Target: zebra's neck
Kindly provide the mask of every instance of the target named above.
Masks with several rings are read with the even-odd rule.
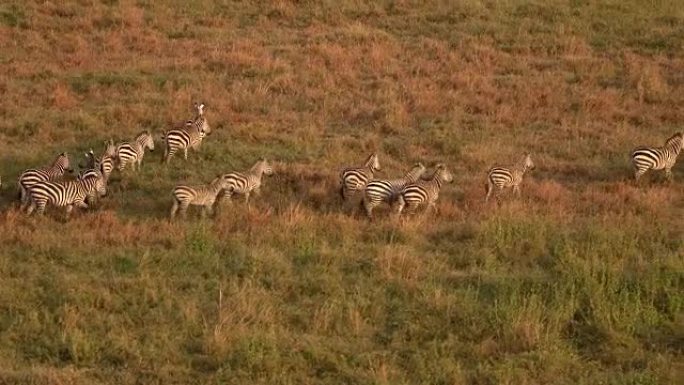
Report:
[[[46,169],[47,173],[50,177],[56,177],[64,174],[65,170],[65,166],[60,163],[61,164],[56,164],[51,167],[47,170]]]
[[[682,144],[683,139],[680,137],[678,138],[674,138],[666,143],[665,147],[664,145],[666,151],[675,155],[677,155],[681,152]]]
[[[141,153],[144,152],[145,146],[145,138],[136,138],[135,143],[135,149],[137,153]]]

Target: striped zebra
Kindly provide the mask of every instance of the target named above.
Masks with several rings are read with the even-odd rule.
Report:
[[[642,175],[649,170],[659,170],[664,169],[668,181],[673,181],[673,176],[671,170],[675,164],[679,154],[684,148],[684,141],[682,132],[678,132],[666,140],[665,144],[661,147],[640,147],[634,150],[631,155],[634,171],[635,181],[638,183]]]
[[[410,171],[401,178],[390,180],[373,180],[366,185],[362,202],[368,218],[372,218],[372,212],[374,208],[384,202],[391,205],[395,200],[398,193],[407,185],[415,182],[422,176],[426,169],[422,163],[416,163]]]
[[[74,206],[85,208],[89,208],[84,199],[93,191],[96,191],[98,195],[103,197],[107,193],[104,179],[100,174],[79,177],[75,180],[60,182],[53,182],[45,181],[34,184],[29,190],[29,195],[30,205],[26,211],[27,215],[31,215],[36,208],[39,215],[43,214],[48,203],[60,207],[66,206],[66,219],[68,220],[72,211]]]
[[[169,216],[173,219],[180,209],[181,216],[185,219],[187,210],[189,205],[193,205],[202,206],[201,214],[203,218],[207,213],[211,215],[213,211],[213,206],[218,196],[228,185],[228,180],[226,175],[220,175],[214,179],[211,183],[204,185],[191,186],[185,185],[179,185],[174,188],[172,194],[174,198],[174,202]]]
[[[22,209],[24,209],[28,203],[28,189],[36,183],[47,181],[53,181],[63,176],[65,172],[74,172],[70,166],[69,158],[67,153],[64,152],[59,154],[50,166],[37,169],[29,169],[24,171],[20,176],[18,180],[19,194]]]
[[[520,197],[520,186],[523,180],[523,177],[528,170],[533,170],[535,166],[529,153],[525,153],[518,162],[514,166],[509,168],[501,167],[493,167],[488,172],[486,186],[485,184],[486,194],[485,200],[487,202],[496,189],[497,198],[504,188],[512,187],[514,194]]]
[[[231,199],[234,194],[240,194],[245,196],[245,202],[249,203],[250,194],[253,192],[257,197],[260,193],[260,189],[263,175],[274,175],[274,170],[268,161],[262,158],[258,161],[248,170],[244,172],[233,172],[225,175],[228,183],[222,200],[227,200],[230,204],[232,201]]]
[[[148,149],[154,152],[154,143],[152,135],[148,131],[144,131],[139,134],[136,137],[133,142],[125,142],[118,145],[115,150],[115,157],[118,164],[118,170],[121,171],[129,164],[131,164],[133,170],[139,170],[144,156],[145,150]]]
[[[198,151],[205,136],[211,134],[211,129],[204,115],[205,104],[201,103],[195,103],[196,115],[193,120],[188,120],[179,127],[166,131],[162,136],[165,146],[163,157],[163,161],[168,164],[172,156],[179,150],[183,150],[184,154],[184,159],[187,160],[188,152],[188,148]]]
[[[397,214],[400,215],[405,208],[409,211],[413,211],[419,206],[423,204],[427,204],[427,209],[436,210],[436,202],[439,196],[440,189],[444,183],[451,183],[453,180],[453,174],[447,169],[445,165],[440,163],[436,165],[435,171],[431,177],[427,179],[420,179],[403,187],[397,195]]]
[[[340,194],[344,202],[345,201],[355,194],[363,190],[368,182],[372,180],[375,172],[381,170],[378,155],[374,153],[369,156],[361,167],[347,168],[340,173]]]

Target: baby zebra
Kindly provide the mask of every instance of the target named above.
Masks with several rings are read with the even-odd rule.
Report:
[[[520,187],[524,175],[527,171],[536,168],[529,153],[525,153],[519,162],[515,164],[512,168],[494,167],[488,171],[486,186],[486,194],[485,201],[488,201],[495,188],[497,191],[497,197],[504,188],[512,187],[515,194],[520,196]]]
[[[169,163],[172,156],[179,150],[183,150],[185,160],[187,160],[188,152],[188,148],[198,151],[205,136],[211,134],[211,129],[204,115],[205,104],[201,103],[195,103],[196,115],[194,119],[186,121],[182,126],[166,131],[162,136],[165,146],[163,157],[163,161]]]
[[[170,215],[173,219],[180,208],[182,218],[185,218],[187,209],[189,205],[195,205],[202,206],[201,214],[203,218],[208,212],[211,215],[213,211],[213,206],[220,192],[227,188],[228,180],[225,175],[218,175],[210,184],[194,186],[180,185],[176,186],[173,191],[174,203]]]
[[[48,203],[61,207],[66,206],[66,219],[68,220],[72,211],[74,206],[88,209],[88,205],[84,202],[86,197],[92,191],[96,191],[102,198],[107,194],[104,178],[99,174],[92,175],[90,174],[82,177],[80,175],[77,180],[61,182],[51,182],[47,181],[34,184],[28,191],[30,202],[31,203],[26,212],[29,216],[37,207],[37,212],[42,215]]]
[[[372,210],[383,202],[385,202],[391,205],[396,198],[397,194],[408,184],[416,182],[422,176],[426,169],[422,163],[416,163],[413,167],[404,177],[392,180],[374,180],[367,184],[364,191],[364,195],[362,205],[365,209],[368,218],[372,218]]]
[[[115,150],[115,156],[118,162],[118,170],[121,171],[129,164],[131,164],[133,170],[139,170],[144,156],[145,150],[148,149],[154,152],[154,143],[152,135],[148,131],[144,131],[139,134],[136,137],[133,142],[125,142],[118,145]]]
[[[268,162],[268,161],[262,158],[258,161],[248,170],[244,172],[234,172],[224,175],[227,179],[228,183],[225,190],[225,194],[222,200],[226,200],[230,203],[232,203],[232,195],[237,194],[241,194],[245,196],[245,203],[249,202],[250,193],[253,192],[257,195],[259,195],[263,175],[273,175],[274,172],[272,167]]]
[[[18,182],[19,192],[22,211],[28,203],[28,189],[36,183],[47,181],[52,181],[62,177],[66,171],[71,172],[73,171],[70,166],[69,158],[67,153],[63,152],[57,156],[51,166],[45,167],[38,169],[29,169],[24,171],[19,177]]]
[[[420,179],[413,183],[408,184],[397,194],[397,214],[401,214],[405,207],[410,211],[414,211],[419,205],[426,203],[428,209],[436,209],[435,205],[441,188],[443,183],[450,183],[454,180],[451,172],[447,169],[445,165],[440,163],[436,165],[436,168],[432,176],[428,179]]]
[[[353,195],[363,190],[366,186],[373,178],[375,172],[381,170],[381,168],[377,154],[373,153],[366,160],[362,167],[349,168],[343,169],[340,175],[341,181],[340,194],[344,202]]]
[[[678,132],[669,138],[662,147],[640,147],[634,150],[631,155],[634,168],[634,173],[635,181],[638,183],[641,176],[650,169],[655,170],[659,170],[664,169],[668,182],[673,180],[671,169],[674,165],[680,152],[684,149],[684,142],[682,132]]]

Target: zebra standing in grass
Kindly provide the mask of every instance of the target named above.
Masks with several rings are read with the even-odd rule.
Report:
[[[180,127],[166,131],[162,136],[165,146],[163,157],[163,161],[169,163],[172,156],[179,150],[183,150],[184,154],[184,159],[187,160],[188,152],[188,148],[198,151],[205,136],[211,134],[211,129],[204,115],[204,109],[207,107],[202,103],[195,103],[196,115],[194,119],[187,121]]]
[[[488,201],[495,189],[497,190],[497,197],[504,188],[512,187],[514,193],[518,196],[520,196],[520,186],[522,182],[524,174],[529,170],[533,170],[535,166],[529,153],[524,153],[520,161],[510,168],[498,167],[491,168],[488,172],[486,186],[486,194],[485,201]]]
[[[103,197],[107,194],[104,178],[99,174],[92,175],[90,174],[71,181],[59,182],[51,182],[47,181],[34,184],[29,191],[29,195],[30,205],[26,212],[29,216],[35,209],[42,216],[48,203],[60,207],[66,206],[66,219],[68,220],[75,205],[84,209],[89,207],[85,202],[87,195],[94,191],[99,195]]]
[[[125,142],[118,145],[115,151],[115,156],[118,163],[118,170],[122,171],[128,164],[132,165],[133,170],[139,170],[144,156],[145,150],[148,149],[154,152],[154,143],[152,135],[148,131],[144,131],[139,134],[136,137],[133,142]]]
[[[231,202],[232,195],[237,194],[241,194],[245,196],[245,203],[249,202],[250,195],[253,191],[257,195],[259,195],[263,175],[273,175],[274,171],[268,161],[262,158],[258,161],[248,170],[244,172],[234,172],[224,175],[227,179],[227,185],[225,189],[225,193],[222,199]]]
[[[21,209],[25,208],[28,203],[28,189],[36,183],[55,180],[63,176],[65,172],[72,172],[70,165],[68,154],[64,152],[57,156],[52,165],[42,168],[25,170],[20,176],[18,180],[19,196],[21,203]]]
[[[427,209],[436,209],[435,205],[441,188],[444,183],[451,183],[453,180],[453,176],[443,163],[437,164],[433,175],[428,179],[421,179],[413,183],[406,184],[397,195],[397,213],[399,216],[406,207],[409,211],[413,211],[421,204],[427,204]]]
[[[679,154],[684,148],[684,141],[682,132],[678,132],[666,140],[665,144],[661,147],[640,147],[634,150],[631,155],[634,168],[634,173],[635,181],[638,183],[641,176],[650,169],[655,170],[659,170],[664,169],[668,182],[673,180],[671,169],[675,164]]]
[[[391,205],[396,198],[397,194],[407,185],[415,182],[422,176],[426,169],[422,163],[416,163],[410,171],[401,178],[392,180],[374,180],[368,183],[365,188],[362,203],[368,217],[372,219],[372,213],[373,209],[382,203],[385,202]]]
[[[210,184],[206,185],[191,186],[185,185],[179,185],[174,188],[172,194],[174,198],[174,202],[171,211],[170,216],[172,220],[180,209],[181,216],[185,219],[187,209],[189,205],[195,205],[202,206],[201,214],[203,218],[208,212],[210,216],[213,211],[213,206],[218,196],[228,185],[228,180],[226,175],[218,175]]]
[[[353,195],[363,190],[366,186],[373,178],[375,172],[381,169],[378,156],[376,153],[372,153],[366,160],[362,167],[348,168],[342,170],[340,177],[341,181],[340,194],[344,202]]]

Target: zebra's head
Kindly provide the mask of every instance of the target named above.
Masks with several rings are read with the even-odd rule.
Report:
[[[93,150],[91,148],[89,151],[84,153],[85,155],[85,163],[79,163],[78,167],[82,169],[93,168],[95,168],[96,162],[96,158]]]
[[[200,102],[195,102],[194,105],[198,118],[199,117],[203,116],[204,113],[204,109],[206,108],[206,105],[204,103]]]
[[[445,164],[441,163],[440,163],[436,165],[435,170],[434,177],[444,183],[449,183],[453,182],[453,174],[447,169]]]
[[[71,167],[67,151],[62,153],[56,158],[53,164],[53,167],[60,167],[64,170],[72,174],[73,170]]]
[[[426,169],[426,167],[420,162],[414,164],[412,168],[406,175],[407,178],[413,181],[417,180],[425,173]]]
[[[274,174],[274,170],[272,166],[265,158],[262,158],[254,165],[253,170],[259,172],[259,170],[261,174],[270,176]]]
[[[684,136],[682,132],[677,132],[671,137],[667,140],[665,146],[668,147],[675,147],[672,149],[678,153],[683,150],[684,150]]]
[[[379,158],[377,154],[378,153],[372,153],[368,158],[365,163],[364,166],[369,168],[374,171],[378,171],[381,170],[381,166],[379,162]]]
[[[154,141],[152,135],[146,130],[139,134],[136,138],[136,139],[144,149],[148,149],[152,152],[153,152],[155,147],[154,145]]]
[[[116,147],[114,143],[113,139],[109,139],[109,140],[104,142],[105,148],[103,152],[103,156],[107,156],[112,157],[116,154]]]
[[[523,161],[522,161],[524,169],[531,170],[535,169],[535,166],[531,158],[531,156],[529,153],[525,153],[523,156]]]

